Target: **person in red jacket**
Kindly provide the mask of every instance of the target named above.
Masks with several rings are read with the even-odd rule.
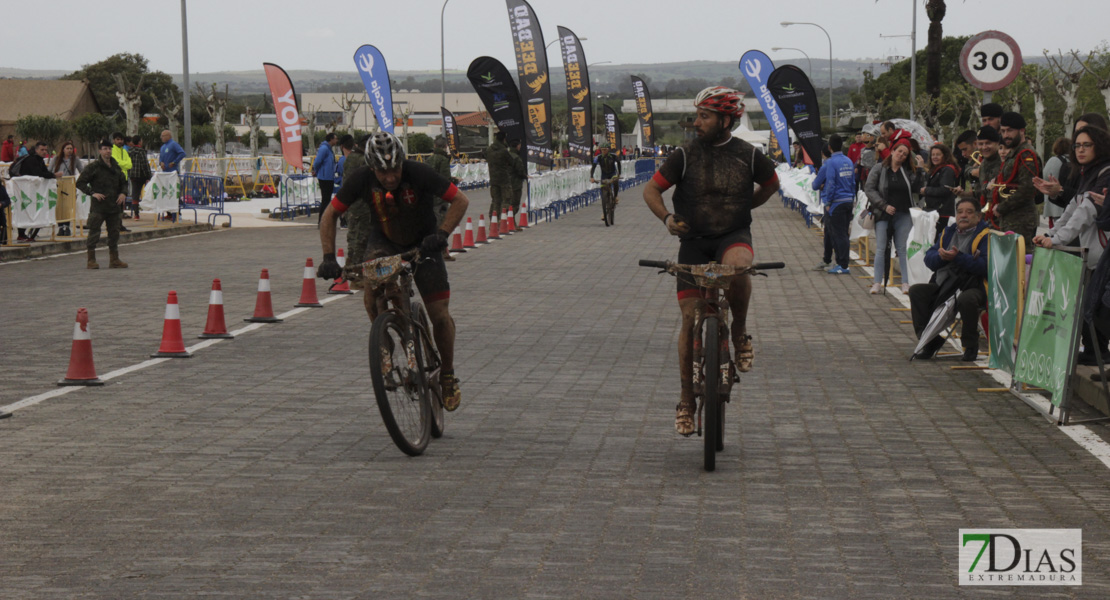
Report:
[[[865,134],[861,132],[855,135],[854,143],[850,145],[845,155],[851,160],[853,164],[858,165],[862,151],[867,145],[863,140]]]
[[[9,135],[0,147],[0,162],[13,162],[15,159],[15,152],[13,136]]]

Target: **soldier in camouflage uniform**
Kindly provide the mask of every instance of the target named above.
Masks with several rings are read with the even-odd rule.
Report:
[[[1003,144],[1010,150],[995,179],[996,186],[992,189],[993,211],[997,228],[1003,231],[1013,231],[1024,237],[1026,248],[1032,248],[1032,239],[1035,235],[1039,220],[1037,205],[1039,194],[1032,181],[1041,175],[1041,159],[1025,137],[1026,121],[1018,112],[1008,112],[1001,115],[1001,133]]]
[[[357,203],[346,212],[347,224],[347,260],[351,265],[363,262],[367,238],[370,231],[370,207],[365,203]],[[356,171],[367,166],[366,156],[364,151],[365,143],[365,137],[347,147],[340,144],[342,151],[346,156],[344,167],[344,179],[348,178]]]
[[[433,153],[426,163],[429,166],[438,174],[457,185],[459,181],[452,177],[450,166],[451,159],[447,150],[448,144],[446,139],[441,137],[436,138]],[[449,205],[440,198],[436,198],[434,204],[434,210],[437,221],[437,226],[441,226],[445,218]],[[446,248],[443,253],[446,261],[454,261],[454,258]]]
[[[127,180],[120,166],[112,157],[112,142],[105,140],[99,144],[99,158],[89,163],[82,172],[76,183],[77,189],[91,197],[89,216],[87,222],[88,237],[86,243],[88,269],[99,269],[95,256],[95,248],[99,241],[101,225],[107,223],[108,243],[110,254],[109,268],[127,268],[128,264],[120,260],[118,253],[118,241],[122,223],[122,210],[127,197]]]
[[[980,165],[969,170],[969,181],[970,185],[967,189],[961,188],[951,188],[958,197],[965,197],[977,199],[985,213],[988,208],[992,190],[987,184],[997,177],[1001,164],[998,152],[1000,137],[995,129],[989,126],[984,126],[978,131],[976,143],[977,149],[980,154]]]
[[[512,201],[511,205],[514,209],[514,213],[521,210],[524,183],[528,176],[526,165],[520,155],[521,140],[514,139],[510,141],[510,156],[512,160],[510,177],[511,181],[511,197]]]
[[[509,149],[505,143],[505,133],[498,131],[495,135],[495,141],[486,149],[486,159],[489,171],[491,203],[490,208],[490,219],[500,216],[502,208],[507,208],[511,201],[511,182],[512,160]]]

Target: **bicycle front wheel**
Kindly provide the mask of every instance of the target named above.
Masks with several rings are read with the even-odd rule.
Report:
[[[714,471],[716,455],[721,434],[721,419],[719,395],[720,365],[719,322],[716,316],[709,316],[703,322],[704,341],[702,346],[704,353],[704,392],[702,409],[704,422],[704,467],[706,471]]]
[[[375,319],[371,331],[369,346],[369,359],[372,383],[380,412],[389,435],[402,452],[411,456],[420,455],[426,447],[430,438],[431,416],[421,357],[417,351],[406,320],[395,312],[384,312]]]

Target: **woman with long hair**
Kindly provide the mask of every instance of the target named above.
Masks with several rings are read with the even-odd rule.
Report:
[[[887,266],[885,262],[888,238],[892,237],[898,256],[902,279],[901,291],[906,294],[909,289],[906,250],[906,245],[912,225],[910,209],[914,204],[915,195],[922,186],[925,176],[922,158],[913,155],[911,142],[903,138],[894,143],[888,156],[871,170],[865,187],[870,209],[875,215],[875,232],[877,240],[877,249],[874,266],[874,282],[870,290],[870,294],[878,294],[883,288],[883,279]]]
[[[929,168],[928,179],[920,191],[924,204],[924,209],[930,211],[937,211],[939,215],[936,225],[936,234],[934,241],[939,240],[941,234],[947,226],[949,218],[955,216],[955,194],[949,189],[957,185],[960,174],[960,169],[950,148],[942,143],[936,143],[929,151]]]
[[[1078,183],[1078,169],[1072,163],[1070,172],[1067,177],[1056,177],[1047,175],[1043,178],[1037,177],[1033,179],[1034,186],[1052,203],[1062,208],[1066,208],[1075,195]],[[1080,129],[1090,126],[1099,128],[1105,131],[1110,131],[1110,126],[1105,117],[1097,113],[1084,113],[1077,118],[1073,128],[1073,135],[1071,141],[1074,145],[1076,135]]]
[[[58,178],[67,176],[76,177],[80,174],[83,164],[76,154],[74,142],[67,139],[61,146],[55,156],[50,169]],[[71,229],[69,223],[61,223],[59,227],[58,235],[63,236],[71,236]]]

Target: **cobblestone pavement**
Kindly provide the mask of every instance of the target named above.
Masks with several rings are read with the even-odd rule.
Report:
[[[636,266],[637,259],[674,257],[678,245],[644,208],[637,189],[624,192],[613,229],[602,226],[598,204],[459,257],[450,268],[464,403],[423,457],[407,458],[388,439],[372,397],[365,354],[368,326],[358,297],[346,297],[197,351],[192,359],[162,362],[19,410],[0,424],[0,598],[570,598],[878,598],[1011,597],[1014,588],[957,588],[959,528],[1083,528],[1084,586],[1038,588],[1038,597],[1108,597],[1108,468],[1013,396],[975,393],[991,380],[938,362],[908,363],[912,334],[892,299],[867,296],[865,280],[810,272],[821,243],[794,214],[773,203],[758,210],[754,233],[758,259],[786,261],[789,269],[756,280],[752,324],[757,360],[730,407],[725,452],[713,474],[701,470],[701,441],[674,435],[676,312],[673,279]],[[212,277],[221,278],[229,327],[236,330],[253,309],[259,270],[270,268],[276,312],[288,311],[299,297],[304,258],[320,255],[314,227],[218,231],[122,247],[129,270],[86,271],[80,254],[0,266],[0,407],[51,390],[66,370],[75,309],[87,306],[99,374],[145,362],[158,345],[167,291],[177,290],[187,344],[203,329]]]

